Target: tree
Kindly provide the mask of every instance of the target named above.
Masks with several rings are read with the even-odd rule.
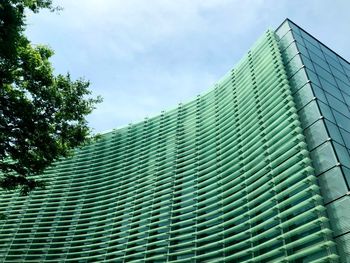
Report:
[[[91,92],[88,88],[90,83],[82,79],[72,80],[69,74],[65,75],[54,75],[52,66],[49,59],[54,52],[46,46],[33,46],[24,34],[25,24],[25,15],[27,11],[38,12],[44,8],[54,11],[51,0],[1,0],[0,5],[0,175],[0,186],[10,191],[19,187],[22,194],[26,194],[36,187],[44,187],[44,182],[33,179],[33,176],[39,175],[58,158],[70,156],[72,149],[89,141],[91,131],[88,126],[85,118],[94,108],[97,103],[101,102],[101,97],[91,97]]]

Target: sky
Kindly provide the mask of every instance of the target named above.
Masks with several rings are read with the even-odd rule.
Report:
[[[44,10],[37,14],[28,14],[26,34],[33,44],[45,44],[54,49],[55,53],[51,61],[57,74],[65,74],[69,72],[74,79],[83,78],[90,81],[90,88],[95,96],[100,94],[104,100],[87,119],[94,133],[103,132],[141,121],[145,118],[157,115],[163,110],[168,110],[177,106],[180,102],[185,103],[205,92],[240,60],[259,37],[268,29],[276,29],[287,17],[303,28],[346,59],[350,61],[350,1],[344,0],[224,0],[57,0],[53,3],[64,8],[61,12],[53,13]]]

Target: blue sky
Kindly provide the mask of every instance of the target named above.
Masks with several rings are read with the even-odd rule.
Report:
[[[65,8],[59,14],[43,11],[39,14],[29,15],[27,22],[27,34],[34,44],[47,44],[56,51],[52,61],[56,72],[64,74],[69,71],[74,78],[83,77],[91,82],[90,87],[95,95],[100,95],[105,99],[88,118],[91,127],[97,132],[101,132],[140,121],[147,117],[157,115],[160,111],[174,108],[180,102],[187,102],[199,94],[203,93],[209,88],[239,61],[259,36],[268,28],[274,29],[287,17],[305,29],[346,59],[350,60],[350,0],[292,0],[163,0],[57,0],[53,2]]]

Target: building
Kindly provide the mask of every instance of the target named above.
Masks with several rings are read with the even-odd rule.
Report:
[[[208,92],[188,103],[144,121],[103,135],[102,139],[77,151],[76,156],[58,162],[44,174],[48,181],[48,188],[34,191],[28,198],[15,193],[3,193],[0,204],[1,210],[8,218],[0,223],[0,257],[3,262],[311,262],[350,262],[350,199],[348,195],[350,179],[350,64],[288,19],[276,31],[269,30],[258,40],[245,57]]]

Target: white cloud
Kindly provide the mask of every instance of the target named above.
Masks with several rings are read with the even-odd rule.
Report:
[[[284,18],[289,17],[330,45],[346,57],[350,54],[347,48],[349,41],[346,33],[350,24],[347,12],[350,2],[336,0],[332,2],[311,0],[306,3],[300,0],[293,1],[279,0],[147,0],[59,0],[55,1],[65,9],[58,15],[42,12],[30,17],[28,33],[34,42],[50,44],[56,52],[53,62],[58,72],[70,71],[74,77],[83,76],[91,80],[91,87],[95,94],[102,94],[104,101],[90,118],[91,124],[98,131],[112,128],[116,125],[136,121],[177,105],[181,101],[187,101],[199,93],[203,93],[212,83],[226,73],[241,58],[254,42],[267,28],[276,27]]]

